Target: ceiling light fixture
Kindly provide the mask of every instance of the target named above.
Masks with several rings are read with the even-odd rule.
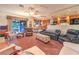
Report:
[[[36,9],[32,7],[29,7],[27,11],[24,13],[29,14],[26,16],[38,17],[40,17],[39,12],[38,10],[34,10]]]
[[[24,13],[27,17],[31,17],[29,16],[36,17],[40,17],[39,13],[40,12],[33,7],[31,6],[29,7],[28,7],[26,11]],[[20,4],[19,3],[19,7],[23,8],[24,9],[25,9],[24,5]]]

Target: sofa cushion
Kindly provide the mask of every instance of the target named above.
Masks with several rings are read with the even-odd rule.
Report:
[[[59,36],[59,39],[57,40],[62,41],[70,42],[71,40],[67,37],[63,36]]]
[[[79,34],[79,30],[71,29],[70,29],[66,32],[71,34],[78,35]]]
[[[68,33],[66,34],[68,38],[77,38],[78,36],[79,35],[70,34],[72,33]]]
[[[79,39],[79,34],[78,37]]]

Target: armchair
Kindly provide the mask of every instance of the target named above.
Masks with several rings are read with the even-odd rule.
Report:
[[[59,37],[61,32],[58,28],[56,31],[55,29],[55,33],[54,31],[51,35],[50,33],[50,38],[56,40],[58,40]]]
[[[54,31],[56,32],[51,32],[46,30],[39,32],[42,34],[50,36],[51,39],[58,40],[59,36],[61,32],[58,28],[57,30]]]

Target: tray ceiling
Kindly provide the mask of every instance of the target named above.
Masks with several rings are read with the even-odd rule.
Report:
[[[39,11],[39,14],[42,16],[48,16],[46,17],[53,16],[59,16],[67,14],[65,15],[67,15],[75,13],[78,13],[79,7],[78,5],[70,4],[36,4],[38,5],[34,4],[20,4],[22,5],[14,4],[0,4],[0,10],[1,12],[5,12],[12,13],[18,15],[26,16],[26,13],[24,13],[30,9],[27,8],[31,7],[35,10]],[[76,6],[77,6],[77,7],[76,8]],[[74,8],[73,9],[73,7],[74,7]]]

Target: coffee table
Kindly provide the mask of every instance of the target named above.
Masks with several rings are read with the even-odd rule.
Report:
[[[45,35],[38,33],[36,35],[36,39],[38,39],[46,43],[50,41],[50,36]]]

